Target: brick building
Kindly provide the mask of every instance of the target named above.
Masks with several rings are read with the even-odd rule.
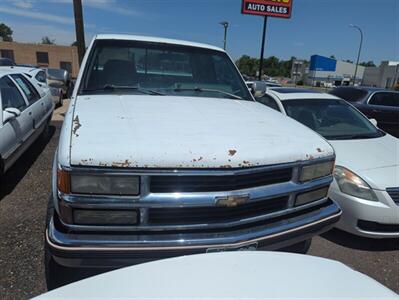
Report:
[[[8,42],[0,41],[0,57],[8,58],[12,60],[17,64],[27,64],[41,67],[60,68],[70,71],[72,77],[76,79],[79,69],[77,46],[66,46],[43,44],[33,44],[13,42]]]

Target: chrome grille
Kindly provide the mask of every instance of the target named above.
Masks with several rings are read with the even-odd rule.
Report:
[[[149,216],[148,220],[150,225],[176,225],[199,224],[207,224],[232,222],[248,218],[269,214],[278,211],[286,209],[288,205],[288,196],[262,200],[237,206],[238,207],[219,207],[215,206],[201,207],[189,207],[167,208],[150,208],[148,212]]]
[[[394,187],[396,188],[388,188],[386,189],[387,193],[388,193],[395,203],[399,205],[399,187]]]
[[[150,191],[154,193],[196,192],[205,192],[230,191],[261,186],[266,186],[272,184],[287,182],[291,180],[292,176],[292,168],[284,168],[282,169],[254,171],[252,173],[246,174],[226,175],[222,176],[212,175],[194,175],[196,176],[186,175],[151,176]]]

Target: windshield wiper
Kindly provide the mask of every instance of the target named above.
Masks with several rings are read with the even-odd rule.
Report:
[[[222,94],[238,100],[243,100],[243,98],[239,96],[233,94],[220,90],[213,89],[209,89],[197,87],[193,88],[177,88],[173,89],[173,91],[178,92],[190,91],[199,92],[213,92]]]
[[[154,95],[166,95],[164,94],[150,89],[142,88],[138,86],[123,86],[107,84],[102,87],[103,88],[91,89],[86,89],[82,91],[84,92],[88,92],[105,91],[124,90],[132,90],[147,94]]]
[[[378,134],[354,134],[350,135],[341,135],[327,136],[326,138],[330,140],[344,140],[361,139],[376,138],[381,136]]]

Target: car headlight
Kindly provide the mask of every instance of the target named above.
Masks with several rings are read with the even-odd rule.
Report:
[[[334,165],[335,161],[331,160],[333,161],[330,161],[319,163],[314,164],[302,167],[299,178],[300,182],[304,182],[316,179],[327,176],[332,174],[334,167]]]
[[[139,176],[113,175],[102,175],[80,174],[71,174],[62,170],[58,172],[58,189],[65,194],[70,192],[80,194],[105,195],[121,195],[127,196],[138,195],[140,190],[140,183]]]
[[[354,173],[347,169],[341,166],[336,166],[334,172],[334,176],[341,192],[356,197],[372,201],[378,201],[377,197],[370,186],[364,180]]]

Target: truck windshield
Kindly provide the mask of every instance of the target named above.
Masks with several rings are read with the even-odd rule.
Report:
[[[133,94],[191,96],[221,98],[227,98],[254,101],[246,86],[230,58],[224,52],[203,48],[160,43],[132,41],[98,40],[95,44],[88,61],[79,90],[79,94]]]
[[[370,121],[354,108],[343,100],[325,99],[301,99],[299,100],[291,100],[283,101],[283,105],[286,111],[287,115],[293,118],[317,132],[325,138],[331,140],[336,140],[357,139],[381,137],[385,134],[375,127]]]

